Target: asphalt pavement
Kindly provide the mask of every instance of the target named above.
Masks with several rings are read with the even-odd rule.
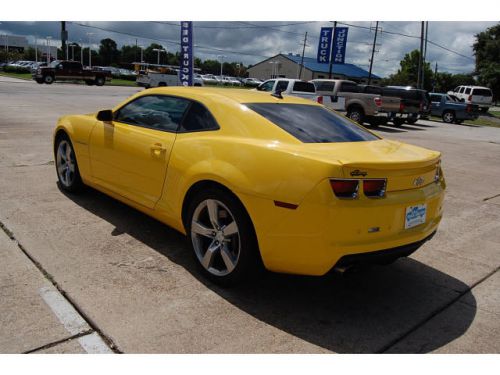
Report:
[[[33,82],[0,77],[0,265],[0,353],[314,353],[500,353],[500,347],[500,192],[500,129],[425,121],[399,128],[384,126],[377,130],[380,135],[441,151],[447,185],[444,218],[435,237],[410,257],[384,267],[375,267],[344,277],[334,274],[323,277],[305,277],[267,273],[254,283],[230,289],[219,288],[200,277],[183,236],[154,220],[94,190],[89,190],[80,195],[68,195],[58,189],[52,149],[52,131],[58,117],[66,114],[94,112],[112,107],[140,89],[127,87],[101,87],[67,84],[39,85]]]

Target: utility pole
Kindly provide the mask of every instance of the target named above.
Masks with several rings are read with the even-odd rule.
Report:
[[[376,23],[374,39],[372,48],[372,52],[371,56],[369,69],[368,84],[369,86],[371,83],[372,73],[372,69],[376,44],[378,30],[378,26],[379,22],[377,20]]]
[[[91,36],[95,34],[93,33],[88,32],[86,33],[89,39],[88,38],[89,42],[89,68],[91,68],[92,67],[91,62],[91,54],[92,50],[91,45]]]
[[[421,21],[421,30],[420,47],[419,60],[418,69],[417,84],[417,88],[421,89],[422,85],[422,71],[423,61],[424,31],[424,21]]]
[[[303,48],[301,59],[300,68],[298,79],[301,79],[302,69],[303,69],[303,65],[305,50],[307,39],[307,35],[308,33],[306,31],[304,39]]]
[[[335,32],[337,25],[337,21],[334,21],[331,44],[330,58],[329,65],[329,79],[333,78],[332,77],[333,59],[333,55],[334,47],[333,45]]]
[[[134,61],[137,61],[137,55],[138,45],[138,41],[136,37],[135,42],[136,47],[134,53],[135,51],[134,56]],[[141,61],[142,63],[142,59],[141,57]]]
[[[437,80],[438,63],[436,61],[435,65],[435,69],[433,82],[433,86],[432,91],[435,92],[435,88]]]
[[[424,88],[425,76],[425,70],[426,54],[427,50],[428,30],[428,21],[426,21],[425,24],[425,30],[424,45],[423,58],[422,69],[422,73],[421,84],[422,88]]]
[[[35,62],[38,62],[38,55],[37,36],[35,36]]]
[[[63,55],[64,53],[66,54],[65,57],[66,60],[69,60],[68,47],[67,41],[68,39],[68,34],[66,28],[66,23],[65,21],[61,21],[61,48]]]

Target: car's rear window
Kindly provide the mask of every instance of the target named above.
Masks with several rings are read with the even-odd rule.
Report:
[[[333,92],[335,87],[335,82],[321,81],[316,81],[312,83],[315,85],[317,91]]]
[[[492,96],[492,93],[490,89],[484,89],[474,88],[472,94],[472,95],[481,96]]]
[[[309,82],[295,81],[293,87],[293,91],[298,92],[303,92],[314,93],[316,92],[314,84],[313,84]]]
[[[345,118],[331,111],[320,106],[303,104],[275,103],[250,103],[245,105],[262,116],[304,143],[355,142],[377,140],[376,136]]]

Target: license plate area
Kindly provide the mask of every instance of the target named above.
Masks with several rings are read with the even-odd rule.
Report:
[[[405,213],[405,229],[409,229],[419,225],[425,223],[426,220],[427,206],[426,204],[418,204],[420,205],[407,206]]]

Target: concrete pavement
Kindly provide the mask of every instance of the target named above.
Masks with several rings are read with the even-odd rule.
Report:
[[[87,113],[112,107],[139,89],[122,87],[98,87],[66,84],[38,85],[33,82],[9,82],[0,78],[0,220],[30,258],[16,245],[8,251],[24,257],[17,262],[29,268],[30,282],[23,286],[26,298],[17,292],[23,282],[14,268],[1,279],[2,297],[9,300],[9,311],[0,315],[0,323],[10,330],[0,332],[0,352],[21,352],[66,338],[64,328],[46,307],[38,291],[44,286],[58,286],[93,332],[98,331],[109,348],[128,353],[340,353],[407,352],[499,353],[500,343],[497,339],[500,323],[500,303],[498,296],[500,253],[500,129],[419,121],[418,125],[399,128],[381,127],[378,131],[382,136],[401,140],[442,151],[444,169],[448,184],[444,219],[436,236],[411,257],[386,267],[378,267],[344,278],[334,275],[318,278],[268,274],[256,283],[227,290],[216,287],[199,277],[184,237],[165,226],[110,198],[92,190],[79,195],[66,195],[57,188],[50,134],[58,117],[70,113]],[[42,351],[78,352],[84,349],[73,339],[63,345],[48,347]],[[32,319],[34,324],[17,343],[7,339]],[[37,315],[23,306],[30,301],[42,312]],[[8,246],[1,242],[2,257]],[[45,317],[36,326],[38,315]],[[24,315],[15,316],[20,309]]]

